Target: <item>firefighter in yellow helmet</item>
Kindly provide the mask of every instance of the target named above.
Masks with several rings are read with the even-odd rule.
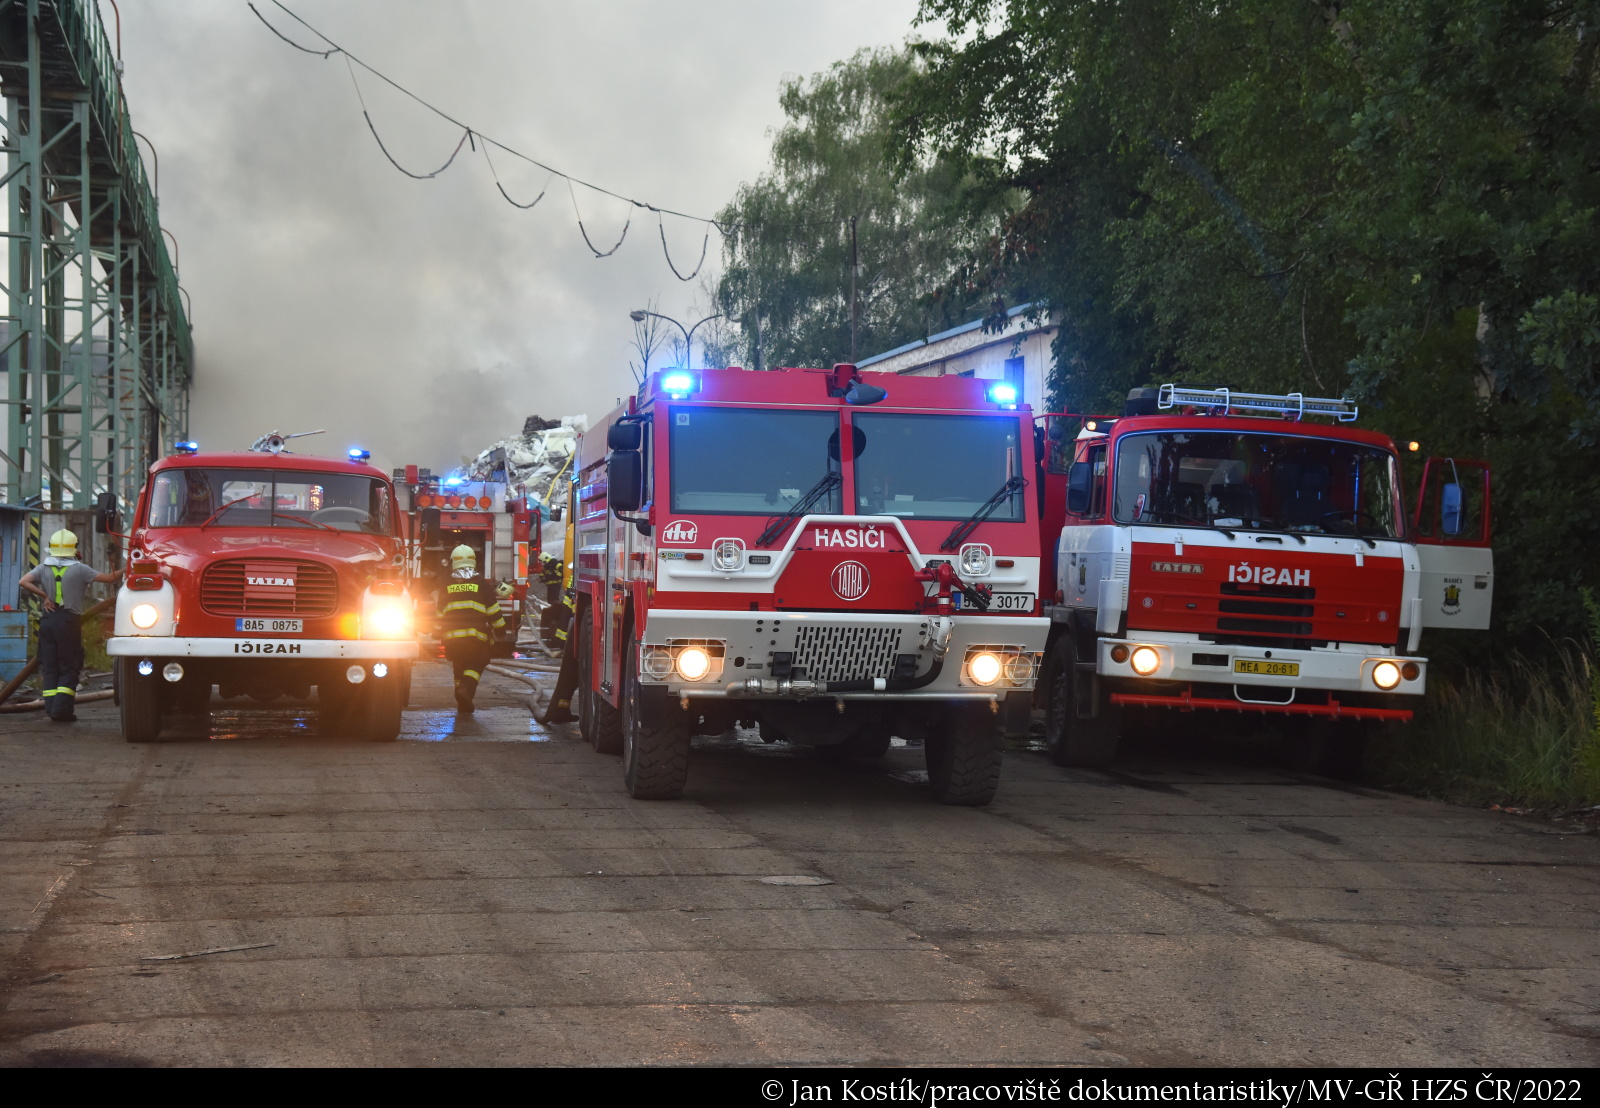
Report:
[[[75,694],[84,659],[81,632],[81,619],[89,584],[116,582],[120,576],[115,573],[101,573],[78,560],[78,538],[74,532],[62,528],[49,537],[49,558],[21,578],[21,588],[42,598],[43,613],[39,625],[38,659],[46,713],[53,721],[75,722]]]
[[[491,656],[490,643],[506,626],[494,588],[477,571],[477,557],[472,548],[460,544],[451,553],[452,573],[440,592],[439,624],[446,655],[452,666],[458,714],[473,713],[475,693],[483,671]]]

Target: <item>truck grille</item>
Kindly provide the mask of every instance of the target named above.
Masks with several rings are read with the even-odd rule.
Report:
[[[202,576],[200,602],[202,609],[211,615],[270,615],[315,618],[333,615],[337,611],[338,587],[336,575],[326,565],[310,562],[261,562],[238,560],[217,562],[207,568]],[[250,584],[248,577],[273,582],[264,586]]]
[[[803,670],[805,678],[822,681],[858,680],[891,677],[900,636],[899,627],[834,626],[803,624],[796,630],[794,666]]]
[[[1242,588],[1234,583],[1222,583],[1221,590],[1226,598],[1218,602],[1217,630],[1254,635],[1304,637],[1312,634],[1312,625],[1309,621],[1314,615],[1314,604],[1304,602],[1315,598],[1315,589],[1307,587],[1257,586]],[[1238,617],[1271,617],[1267,618],[1242,618]]]

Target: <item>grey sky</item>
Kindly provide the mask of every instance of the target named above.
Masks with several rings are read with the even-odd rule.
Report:
[[[183,285],[192,296],[199,368],[192,431],[205,448],[241,448],[261,432],[328,428],[305,448],[333,454],[356,442],[373,449],[376,464],[445,466],[520,427],[524,415],[601,414],[630,388],[628,311],[658,297],[665,312],[681,316],[693,306],[699,283],[681,284],[666,268],[653,215],[636,210],[626,243],[613,257],[597,261],[582,242],[560,178],[533,211],[518,211],[501,200],[482,156],[465,151],[450,170],[435,180],[411,181],[389,166],[365,127],[344,61],[297,53],[270,35],[242,0],[120,0],[125,84],[136,126],[160,152],[161,221],[178,238]],[[815,72],[865,46],[897,44],[910,32],[915,0],[565,3],[520,0],[284,0],[336,41],[465,122],[572,174],[655,204],[709,216],[765,166],[781,78]],[[461,134],[357,69],[368,107],[391,153],[413,171],[434,169]],[[585,224],[601,250],[614,244],[629,213],[623,204],[577,189]],[[537,195],[548,175],[504,156],[494,162],[508,191],[522,203]],[[685,273],[699,256],[704,226],[668,218],[666,238]],[[299,41],[313,41],[265,0],[256,6]]]

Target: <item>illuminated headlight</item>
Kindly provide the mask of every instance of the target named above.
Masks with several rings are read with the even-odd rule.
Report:
[[[411,614],[403,604],[391,602],[369,608],[367,619],[367,633],[381,638],[397,638],[409,633],[411,629]]]
[[[148,629],[154,626],[160,618],[160,610],[153,604],[143,603],[133,607],[129,614],[130,621],[139,629]]]
[[[716,569],[722,571],[733,571],[742,567],[745,553],[744,543],[736,539],[718,539],[713,548],[713,564]]]
[[[709,654],[704,648],[697,646],[688,646],[678,651],[675,660],[675,666],[680,676],[689,681],[699,681],[705,678],[711,669],[711,659]]]
[[[387,665],[382,662],[377,662],[372,667],[372,673],[375,678],[383,678],[387,676],[389,671]]]
[[[1400,666],[1394,662],[1385,660],[1377,663],[1370,672],[1374,684],[1380,689],[1387,690],[1395,688],[1399,683],[1402,676]]]
[[[960,571],[963,576],[972,577],[986,576],[990,573],[992,565],[992,549],[985,544],[969,543],[961,548],[959,557]]]
[[[665,680],[670,676],[673,666],[671,653],[667,650],[659,647],[642,647],[641,652],[641,669],[644,674],[657,681]]]
[[[987,686],[995,684],[1002,674],[1003,664],[1001,657],[994,652],[982,651],[969,656],[966,663],[967,675],[976,684]]]
[[[1154,673],[1161,667],[1161,654],[1155,649],[1148,646],[1139,646],[1132,650],[1128,663],[1137,675],[1148,676]]]

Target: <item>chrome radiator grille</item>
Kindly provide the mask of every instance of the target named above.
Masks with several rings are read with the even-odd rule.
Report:
[[[891,677],[901,629],[894,627],[832,626],[804,624],[797,628],[795,638],[794,666],[803,668],[806,679],[825,681],[852,680]]]

